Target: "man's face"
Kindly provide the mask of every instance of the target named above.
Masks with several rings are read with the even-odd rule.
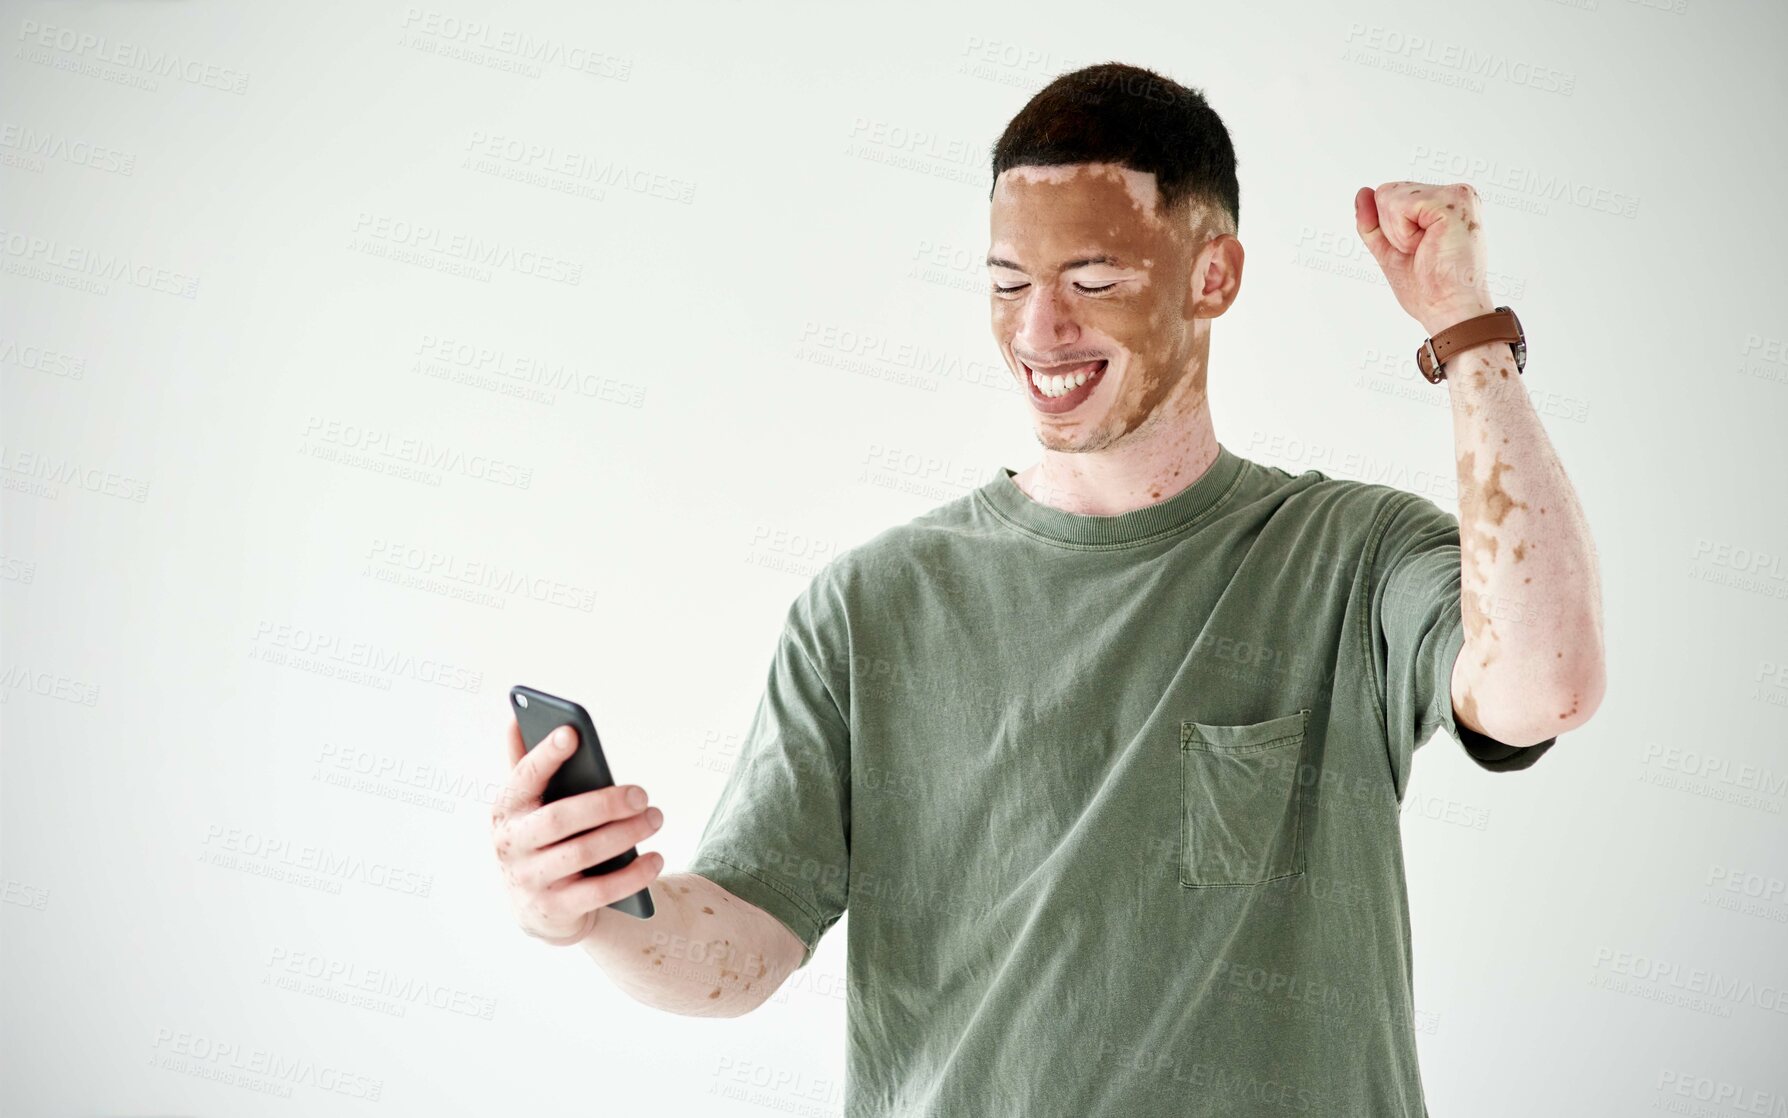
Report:
[[[993,332],[1034,414],[1039,441],[1052,450],[1082,452],[1104,449],[1138,429],[1176,389],[1195,396],[1204,394],[1205,358],[1198,348],[1205,319],[1227,307],[1227,297],[1215,309],[1192,279],[1207,254],[1199,252],[1209,231],[1193,225],[1206,211],[1194,204],[1178,215],[1161,214],[1154,174],[1105,163],[1010,167],[997,179],[991,205],[990,295]],[[1037,386],[1032,372],[1071,378]]]

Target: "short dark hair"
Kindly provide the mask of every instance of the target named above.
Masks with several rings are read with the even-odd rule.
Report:
[[[1013,166],[1108,162],[1155,174],[1163,211],[1173,210],[1188,200],[1221,208],[1239,227],[1239,191],[1234,150],[1226,127],[1199,90],[1187,87],[1148,69],[1108,61],[1059,75],[1031,98],[1007,126],[992,149],[992,172],[995,183],[1002,172]]]

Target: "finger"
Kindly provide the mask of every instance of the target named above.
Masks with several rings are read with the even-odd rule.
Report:
[[[525,757],[527,752],[517,720],[511,709],[504,729],[505,753],[509,761],[510,778],[499,790],[492,808],[491,818],[493,829],[500,827],[518,811],[533,807],[525,799],[518,803],[514,801],[511,787],[517,767]],[[507,850],[510,844],[505,842],[502,849]]]
[[[565,839],[611,822],[635,815],[646,808],[645,800],[635,807],[627,797],[638,786],[626,785],[605,788],[577,794],[534,809],[518,824],[517,838],[530,850],[544,849]],[[644,788],[637,788],[641,796],[645,796]]]
[[[1468,233],[1476,233],[1481,224],[1480,207],[1480,195],[1470,183],[1456,183],[1442,189],[1443,193],[1433,201],[1436,211],[1442,216],[1456,221],[1464,227]]]
[[[602,907],[637,893],[659,877],[663,867],[663,857],[658,851],[643,853],[624,869],[598,877],[579,877],[555,886],[541,897],[541,904],[558,907],[567,918]]]
[[[511,770],[525,757],[527,750],[513,709],[506,708],[506,715],[504,731],[508,766]]]
[[[662,813],[654,808],[640,814],[616,821],[543,849],[526,858],[516,869],[516,878],[524,888],[539,889],[581,873],[584,869],[600,865],[634,847],[654,834],[662,824]]]
[[[1424,205],[1422,184],[1397,181],[1381,184],[1374,193],[1380,228],[1390,247],[1400,254],[1413,255],[1420,241],[1422,226],[1416,217]]]
[[[527,752],[514,766],[499,799],[494,815],[498,820],[529,811],[540,805],[547,784],[553,774],[574,751],[576,743],[576,731],[568,725],[558,728],[537,746]]]

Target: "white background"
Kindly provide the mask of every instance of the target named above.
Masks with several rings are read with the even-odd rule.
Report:
[[[1604,577],[1611,688],[1597,717],[1525,774],[1480,773],[1444,734],[1421,752],[1406,812],[1423,1079],[1434,1115],[1775,1113],[1788,1104],[1788,841],[1788,528],[1782,515],[1788,389],[1780,5],[1682,0],[1474,5],[911,5],[6,3],[0,22],[0,385],[4,389],[0,1033],[7,1114],[600,1114],[627,1103],[702,1114],[838,1114],[842,1106],[843,926],[768,1007],[732,1022],[677,1019],[631,1002],[583,955],[527,941],[511,923],[486,835],[508,685],[523,681],[589,705],[621,779],[644,783],[668,818],[655,842],[674,873],[699,836],[761,689],[784,610],[814,570],[842,550],[1036,457],[1028,419],[988,330],[987,151],[1008,119],[1057,72],[1108,59],[1148,66],[1207,93],[1239,150],[1245,285],[1213,336],[1211,390],[1219,439],[1257,462],[1399,485],[1457,510],[1449,410],[1411,362],[1419,337],[1352,232],[1353,191],[1390,180],[1471,181],[1485,197],[1494,296],[1519,310],[1533,347],[1525,381],[1594,526]]]

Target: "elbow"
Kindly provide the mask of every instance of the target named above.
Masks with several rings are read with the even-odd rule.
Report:
[[[1601,658],[1579,660],[1567,666],[1549,666],[1545,672],[1485,679],[1466,693],[1474,692],[1483,697],[1470,705],[1472,728],[1504,744],[1524,748],[1540,744],[1585,725],[1599,708],[1605,692],[1606,679]]]
[[[1525,708],[1524,714],[1511,729],[1513,736],[1500,739],[1514,745],[1533,745],[1578,729],[1587,723],[1600,707],[1606,688],[1606,677],[1603,664],[1599,658],[1594,661],[1574,666],[1572,671],[1557,674]]]
[[[761,1000],[750,1000],[736,998],[712,1003],[704,1007],[688,1010],[687,1016],[704,1018],[725,1019],[741,1017],[762,1005]]]
[[[1555,728],[1552,733],[1560,733],[1576,729],[1588,722],[1601,705],[1606,689],[1605,662],[1597,657],[1579,666],[1578,670],[1570,674],[1556,693],[1550,715]]]

